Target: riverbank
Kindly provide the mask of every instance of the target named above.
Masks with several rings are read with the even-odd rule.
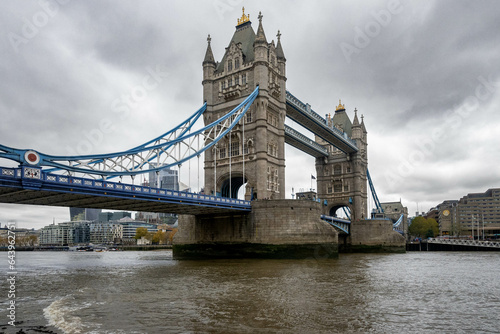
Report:
[[[172,249],[172,245],[128,245],[126,246],[113,246],[113,251],[146,251],[168,249]],[[24,246],[20,247],[16,247],[14,251],[69,251],[71,247],[67,246]],[[8,247],[0,247],[0,251],[9,251]],[[102,250],[102,246],[95,249]]]

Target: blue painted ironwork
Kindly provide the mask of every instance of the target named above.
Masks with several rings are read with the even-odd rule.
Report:
[[[0,157],[16,161],[22,165],[37,167],[53,167],[49,171],[60,170],[69,173],[78,173],[102,177],[104,179],[115,176],[134,175],[163,169],[180,165],[191,158],[196,157],[213,146],[221,139],[230,132],[233,127],[238,124],[258,95],[259,90],[257,86],[250,95],[233,110],[214,122],[198,130],[188,133],[205,110],[206,105],[181,124],[163,135],[134,148],[126,151],[107,154],[72,156],[56,156],[44,154],[33,150],[22,150],[0,145]],[[159,167],[151,168],[151,163],[155,161]],[[197,142],[202,142],[202,147],[195,147]]]
[[[343,207],[342,208],[344,212],[344,213],[348,219],[349,220],[351,220],[351,215],[350,208],[345,206]]]
[[[402,223],[404,218],[404,214],[401,214],[399,218],[393,225],[393,229],[403,235],[404,235],[403,227],[403,223]]]
[[[383,209],[377,195],[369,172],[367,168],[367,176],[373,199],[375,203],[377,213],[384,213]]]
[[[24,166],[20,168],[10,168],[0,167],[0,187],[15,188],[30,190],[50,191],[57,193],[69,193],[79,195],[99,196],[113,198],[129,199],[155,202],[181,204],[183,205],[209,207],[221,209],[245,211],[247,212],[251,211],[251,201],[212,196],[187,192],[177,191],[160,188],[148,187],[122,183],[49,173],[44,171],[41,168]]]
[[[358,150],[356,143],[353,139],[349,138],[347,134],[334,127],[328,126],[326,119],[325,119],[311,109],[310,105],[304,103],[288,91],[286,93],[286,103],[306,119],[314,123],[317,127],[317,129],[312,128],[297,118],[294,118],[292,114],[287,112],[287,116],[313,132],[324,140],[346,153],[350,153],[357,152]],[[323,131],[317,131],[318,128]],[[335,141],[331,139],[335,137]]]
[[[325,221],[331,225],[344,233],[349,234],[350,234],[350,229],[351,221],[349,220],[343,219],[336,217],[324,215],[321,215],[321,219]]]

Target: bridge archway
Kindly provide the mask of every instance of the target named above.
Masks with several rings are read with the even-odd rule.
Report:
[[[352,220],[352,209],[350,205],[343,203],[338,203],[340,204],[335,204],[330,207],[328,211],[328,215],[331,216],[335,217],[348,219]]]
[[[244,179],[242,173],[232,173],[231,177],[228,175],[222,176],[218,183],[218,189],[217,194],[223,197],[232,198],[237,199],[239,193],[241,194],[240,188],[246,185],[248,181],[246,177]],[[243,189],[243,198],[239,199],[245,199],[245,189]]]

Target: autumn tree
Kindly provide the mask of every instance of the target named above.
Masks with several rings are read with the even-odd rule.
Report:
[[[137,240],[142,238],[143,237],[147,237],[149,233],[146,227],[140,227],[136,229],[136,234],[134,238]]]
[[[436,237],[439,233],[439,228],[438,224],[434,218],[427,219],[421,216],[419,217],[415,217],[412,221],[409,227],[409,233],[414,236],[427,238],[430,237]]]

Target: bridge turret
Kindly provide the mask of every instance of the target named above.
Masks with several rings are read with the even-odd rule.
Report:
[[[205,125],[220,118],[237,105],[259,85],[259,94],[244,119],[244,127],[242,122],[233,128],[227,136],[217,144],[217,148],[205,153],[205,190],[210,194],[235,197],[240,186],[246,183],[245,194],[246,199],[256,198],[283,199],[285,195],[285,139],[286,95],[285,59],[282,47],[278,36],[278,45],[267,42],[262,23],[262,13],[258,14],[259,24],[257,32],[253,30],[250,19],[243,10],[243,14],[237,22],[236,29],[221,61],[214,65],[211,50],[207,50],[204,63],[204,97],[208,104],[204,117]]]
[[[203,82],[202,82],[204,90],[204,101],[206,101],[208,105],[213,105],[213,96],[212,91],[213,89],[214,75],[216,68],[216,64],[211,47],[211,38],[208,34],[207,40],[208,44],[205,56],[203,63]]]

